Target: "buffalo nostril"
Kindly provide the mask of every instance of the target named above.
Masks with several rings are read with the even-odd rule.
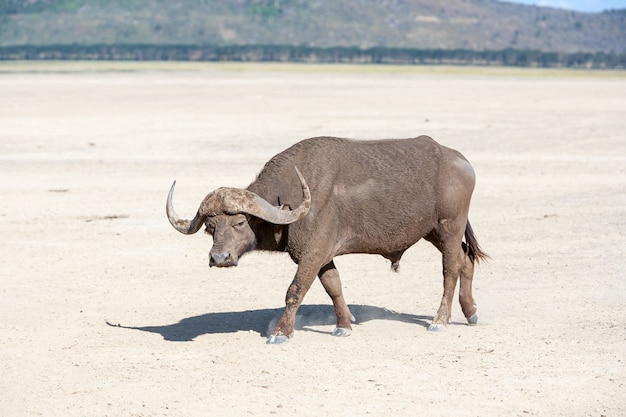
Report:
[[[211,254],[210,260],[211,265],[221,265],[225,264],[228,259],[230,258],[230,254],[228,253],[215,253]]]

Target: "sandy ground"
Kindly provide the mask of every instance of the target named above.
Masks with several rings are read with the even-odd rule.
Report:
[[[0,317],[0,416],[266,416],[622,416],[626,414],[626,282],[626,74],[601,73],[388,68],[212,65],[133,71],[120,67],[74,70],[59,66],[53,71],[26,72],[0,65]],[[285,254],[250,253],[233,269],[209,270],[207,255],[212,240],[202,233],[186,237],[170,228],[163,209],[170,183],[177,178],[176,208],[180,215],[192,216],[205,193],[219,186],[246,187],[268,158],[302,138],[325,135],[366,138],[410,137],[425,133],[465,154],[478,174],[470,217],[480,243],[493,259],[477,268],[474,287],[480,314],[479,326],[466,326],[458,303],[453,306],[453,322],[443,334],[426,332],[442,294],[440,254],[422,241],[404,255],[400,274],[390,273],[388,261],[376,256],[352,255],[336,259],[347,299],[358,321],[350,338],[331,338],[334,325],[331,304],[318,281],[306,296],[294,339],[277,347],[264,344],[269,324],[281,314],[285,292],[296,268]]]

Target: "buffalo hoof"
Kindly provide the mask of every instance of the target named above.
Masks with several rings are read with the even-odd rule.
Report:
[[[333,331],[332,336],[339,337],[346,337],[351,335],[352,330],[347,328],[337,328]]]
[[[441,332],[446,330],[447,328],[447,326],[443,324],[439,323],[435,324],[431,324],[428,328],[428,331],[435,332]]]
[[[468,318],[467,319],[469,325],[476,325],[478,322],[478,315],[476,312],[475,314]]]
[[[282,344],[288,342],[288,337],[283,335],[270,335],[267,340],[265,344]]]

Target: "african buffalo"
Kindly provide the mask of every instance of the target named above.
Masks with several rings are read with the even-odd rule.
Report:
[[[457,151],[439,144],[426,135],[417,138],[361,141],[330,137],[320,137],[303,140],[270,159],[255,180],[246,189],[220,188],[206,195],[193,219],[185,220],[178,217],[173,210],[172,199],[175,181],[168,195],[166,210],[171,225],[182,234],[194,234],[204,225],[213,238],[213,245],[209,254],[210,266],[223,267],[236,266],[240,256],[254,249],[287,252],[298,266],[295,276],[287,291],[285,311],[268,338],[268,343],[282,343],[293,335],[296,312],[317,275],[333,303],[338,325],[332,335],[345,336],[351,334],[351,314],[343,295],[339,274],[333,261],[336,256],[352,253],[378,254],[390,260],[393,270],[397,270],[399,261],[404,252],[422,238],[429,240],[443,255],[443,298],[429,330],[443,330],[450,320],[452,303],[457,280],[460,276],[459,301],[469,324],[477,324],[477,310],[472,294],[474,264],[487,257],[478,244],[468,220],[470,201],[475,182],[475,174],[469,162]]]

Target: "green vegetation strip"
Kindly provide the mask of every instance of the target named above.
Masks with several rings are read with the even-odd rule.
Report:
[[[626,78],[626,71],[614,70],[603,70],[506,67],[494,66],[467,66],[421,65],[341,64],[264,63],[219,62],[155,61],[29,61],[0,61],[0,73],[92,73],[115,72],[191,72],[214,71],[245,72],[338,73],[364,73],[417,74],[491,76],[554,77],[577,77]]]

